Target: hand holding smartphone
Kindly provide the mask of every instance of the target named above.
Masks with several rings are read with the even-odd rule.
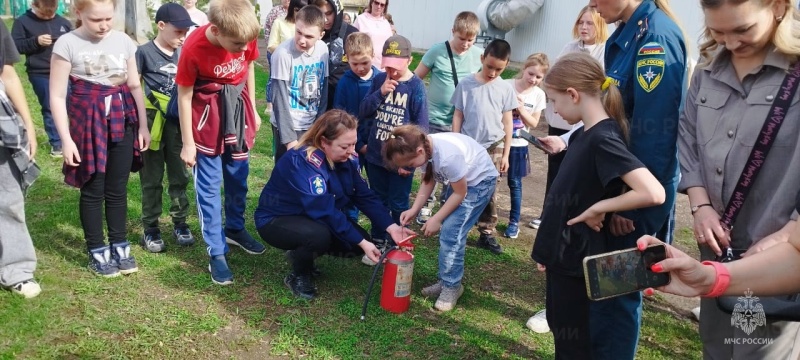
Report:
[[[670,273],[655,273],[649,267],[667,258],[666,245],[659,245],[652,245],[642,251],[634,248],[590,256],[583,259],[584,271],[588,297],[592,300],[602,300],[650,288],[656,288],[670,283]]]
[[[537,148],[549,155],[550,155],[554,154],[548,150],[539,140],[528,132],[523,129],[519,129],[519,137],[525,140],[526,140]]]

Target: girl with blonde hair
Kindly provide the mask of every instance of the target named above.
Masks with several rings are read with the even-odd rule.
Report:
[[[772,149],[763,160],[760,176],[752,185],[735,222],[722,221],[737,185],[756,143],[761,143],[760,135],[773,103],[783,94],[782,83],[789,72],[797,71],[797,62],[800,55],[800,17],[795,0],[700,0],[706,23],[704,43],[700,46],[703,62],[694,73],[680,122],[678,143],[682,176],[678,189],[688,195],[694,221],[693,232],[701,251],[701,260],[713,260],[725,247],[744,250],[746,257],[787,241],[797,221],[794,199],[800,189],[797,176],[800,172],[800,124],[796,121],[800,116],[797,93],[792,97],[782,125],[772,141]],[[700,333],[705,358],[721,359],[726,358],[771,359],[797,358],[800,345],[800,323],[767,320],[766,324],[746,333],[741,328],[731,325],[731,314],[721,311],[712,297],[701,300]],[[730,343],[730,338],[757,339],[770,339],[770,342],[746,341]]]
[[[664,188],[647,168],[627,148],[628,127],[621,94],[610,78],[606,78],[600,64],[588,54],[573,53],[564,56],[552,67],[544,80],[544,88],[555,109],[567,122],[574,123],[582,120],[585,125],[572,134],[570,146],[544,205],[544,216],[535,240],[531,256],[546,271],[546,319],[553,332],[557,359],[593,359],[592,340],[590,336],[590,302],[587,296],[582,264],[583,257],[605,252],[614,240],[607,230],[608,214],[662,204],[665,197]]]
[[[77,18],[75,30],[60,37],[54,46],[51,64],[50,95],[52,114],[62,142],[65,182],[80,189],[79,213],[87,248],[90,270],[104,278],[137,272],[138,268],[127,238],[127,185],[130,172],[141,167],[141,151],[147,150],[150,141],[143,93],[135,57],[137,46],[129,36],[112,28],[116,0],[74,0],[72,4]],[[109,244],[106,244],[103,226],[104,216],[106,220]]]

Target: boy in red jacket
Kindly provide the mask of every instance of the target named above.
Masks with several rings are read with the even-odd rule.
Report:
[[[265,250],[264,245],[257,241],[244,229],[244,218],[249,168],[249,151],[253,145],[256,132],[262,123],[255,109],[255,94],[253,61],[259,56],[257,41],[260,25],[252,5],[248,0],[214,0],[210,3],[208,15],[210,23],[193,31],[183,46],[176,78],[178,89],[177,99],[183,144],[181,157],[186,164],[193,167],[197,203],[202,232],[210,258],[209,268],[213,284],[226,285],[233,283],[233,275],[226,262],[227,244],[237,245],[250,254],[262,254]],[[220,188],[224,181],[226,226],[222,227],[222,203]]]

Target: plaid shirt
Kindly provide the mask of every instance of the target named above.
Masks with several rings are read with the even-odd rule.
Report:
[[[106,173],[107,151],[109,141],[113,143],[119,142],[124,139],[126,127],[131,127],[134,133],[134,160],[130,167],[133,172],[138,171],[141,167],[142,162],[138,137],[138,115],[135,101],[128,86],[124,84],[119,86],[108,86],[90,82],[70,76],[71,89],[67,101],[67,113],[70,120],[70,134],[78,149],[81,159],[80,165],[75,167],[64,165],[63,170],[67,184],[80,188],[96,173]],[[110,97],[108,104],[106,97]]]

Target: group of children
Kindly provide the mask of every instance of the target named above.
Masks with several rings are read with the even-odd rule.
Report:
[[[556,188],[546,200],[543,222],[533,250],[533,258],[548,269],[548,304],[577,300],[583,284],[573,281],[577,260],[588,253],[586,242],[600,233],[606,213],[650,205],[659,201],[658,184],[627,150],[619,94],[595,60],[581,54],[565,56],[548,75],[549,62],[544,54],[529,55],[517,79],[500,78],[510,59],[511,46],[504,40],[492,40],[481,54],[472,47],[479,29],[477,16],[469,11],[458,14],[449,41],[431,48],[415,72],[410,71],[411,43],[399,34],[388,38],[381,51],[384,73],[372,65],[373,45],[366,33],[350,33],[343,45],[350,69],[338,81],[330,108],[345,110],[359,119],[356,149],[373,191],[382,199],[397,224],[406,225],[416,218],[427,236],[440,232],[439,281],[423,289],[423,295],[437,297],[436,309],[451,311],[463,291],[464,256],[467,232],[478,222],[481,232],[478,245],[499,254],[503,250],[492,235],[498,218],[493,202],[497,177],[506,172],[512,200],[507,237],[518,237],[522,178],[530,173],[526,141],[518,138],[519,131],[536,126],[545,102],[544,88],[559,114],[571,124],[584,120],[585,128],[575,134]],[[166,165],[174,237],[181,246],[195,242],[188,227],[187,168],[191,166],[203,239],[207,245],[212,282],[224,285],[234,281],[226,259],[229,243],[255,255],[265,252],[265,246],[251,237],[243,225],[250,155],[261,120],[255,108],[254,60],[260,55],[256,43],[260,27],[249,0],[214,0],[210,5],[207,23],[186,39],[186,32],[195,24],[182,6],[166,3],[156,13],[158,33],[154,40],[137,48],[127,35],[111,29],[115,0],[74,0],[76,30],[62,34],[52,48],[49,82],[50,110],[60,141],[66,182],[80,189],[80,213],[91,270],[107,278],[139,270],[126,238],[127,182],[130,171],[141,169],[144,234],[140,244],[150,252],[165,250],[159,228],[163,174]],[[272,56],[272,128],[277,145],[276,162],[327,108],[330,62],[327,44],[322,41],[326,15],[318,6],[307,6],[295,12],[295,36],[277,46]],[[585,327],[583,320],[566,310],[547,314],[551,327]],[[441,183],[444,202],[438,212],[424,214],[437,183]],[[412,207],[408,205],[414,169],[422,169],[422,184]],[[46,37],[31,36],[39,47],[51,46],[53,35]],[[387,235],[375,229],[371,235],[375,243],[386,242]],[[431,96],[427,96],[422,78],[431,73]],[[224,183],[224,226],[220,190]],[[104,237],[103,216],[107,224],[108,245]],[[31,277],[6,286],[33,282]],[[632,190],[620,195],[623,183]],[[585,310],[585,302],[575,303]]]
[[[156,11],[157,37],[138,48],[128,36],[111,28],[116,3],[112,0],[78,0],[73,4],[78,23],[74,32],[69,22],[53,13],[43,17],[38,8],[54,9],[55,0],[36,0],[28,16],[36,20],[19,20],[14,31],[18,46],[27,56],[29,75],[39,97],[54,156],[63,156],[65,181],[81,190],[79,211],[87,245],[90,269],[99,275],[110,277],[139,270],[126,237],[128,173],[139,170],[142,187],[142,247],[153,253],[166,250],[159,224],[162,206],[163,178],[166,167],[173,235],[178,245],[192,245],[195,239],[186,223],[189,207],[186,189],[190,178],[187,167],[192,169],[202,234],[210,255],[209,267],[213,283],[228,284],[234,280],[225,257],[230,243],[252,254],[264,253],[264,245],[252,238],[243,225],[250,151],[261,121],[255,106],[253,61],[259,56],[256,40],[259,28],[247,1],[223,0],[211,2],[207,24],[192,31],[201,34],[186,38],[188,31],[197,26],[184,7],[170,2]],[[272,126],[276,145],[275,162],[328,107],[344,110],[360,118],[357,149],[373,190],[379,195],[397,223],[408,208],[414,168],[397,168],[384,159],[382,149],[397,125],[412,124],[429,133],[429,114],[435,118],[430,132],[462,131],[482,144],[503,173],[512,165],[508,184],[519,194],[520,177],[529,173],[526,146],[511,142],[513,129],[535,126],[544,101],[537,86],[548,66],[546,56],[539,54],[529,61],[518,79],[506,82],[499,78],[510,58],[510,47],[504,40],[493,41],[482,56],[472,45],[480,28],[476,15],[467,11],[456,16],[452,39],[443,44],[449,51],[430,50],[415,73],[409,70],[412,44],[399,34],[387,39],[382,50],[384,73],[372,65],[373,45],[366,33],[350,33],[343,45],[349,67],[334,89],[333,104],[327,104],[329,67],[328,46],[321,41],[327,16],[315,5],[294,11],[295,36],[278,45],[271,56]],[[491,235],[498,218],[492,207],[485,220],[480,244],[499,253],[500,247]],[[422,78],[429,72],[436,96],[427,97]],[[519,204],[516,196],[510,229],[518,225]],[[375,229],[371,235],[376,243],[385,244],[386,234]],[[223,202],[218,191],[224,183],[225,225],[221,220]],[[503,95],[498,103],[488,93],[497,91]],[[422,221],[443,222],[442,214]],[[103,227],[103,217],[106,221],[108,242]],[[513,146],[502,147],[503,140]]]

